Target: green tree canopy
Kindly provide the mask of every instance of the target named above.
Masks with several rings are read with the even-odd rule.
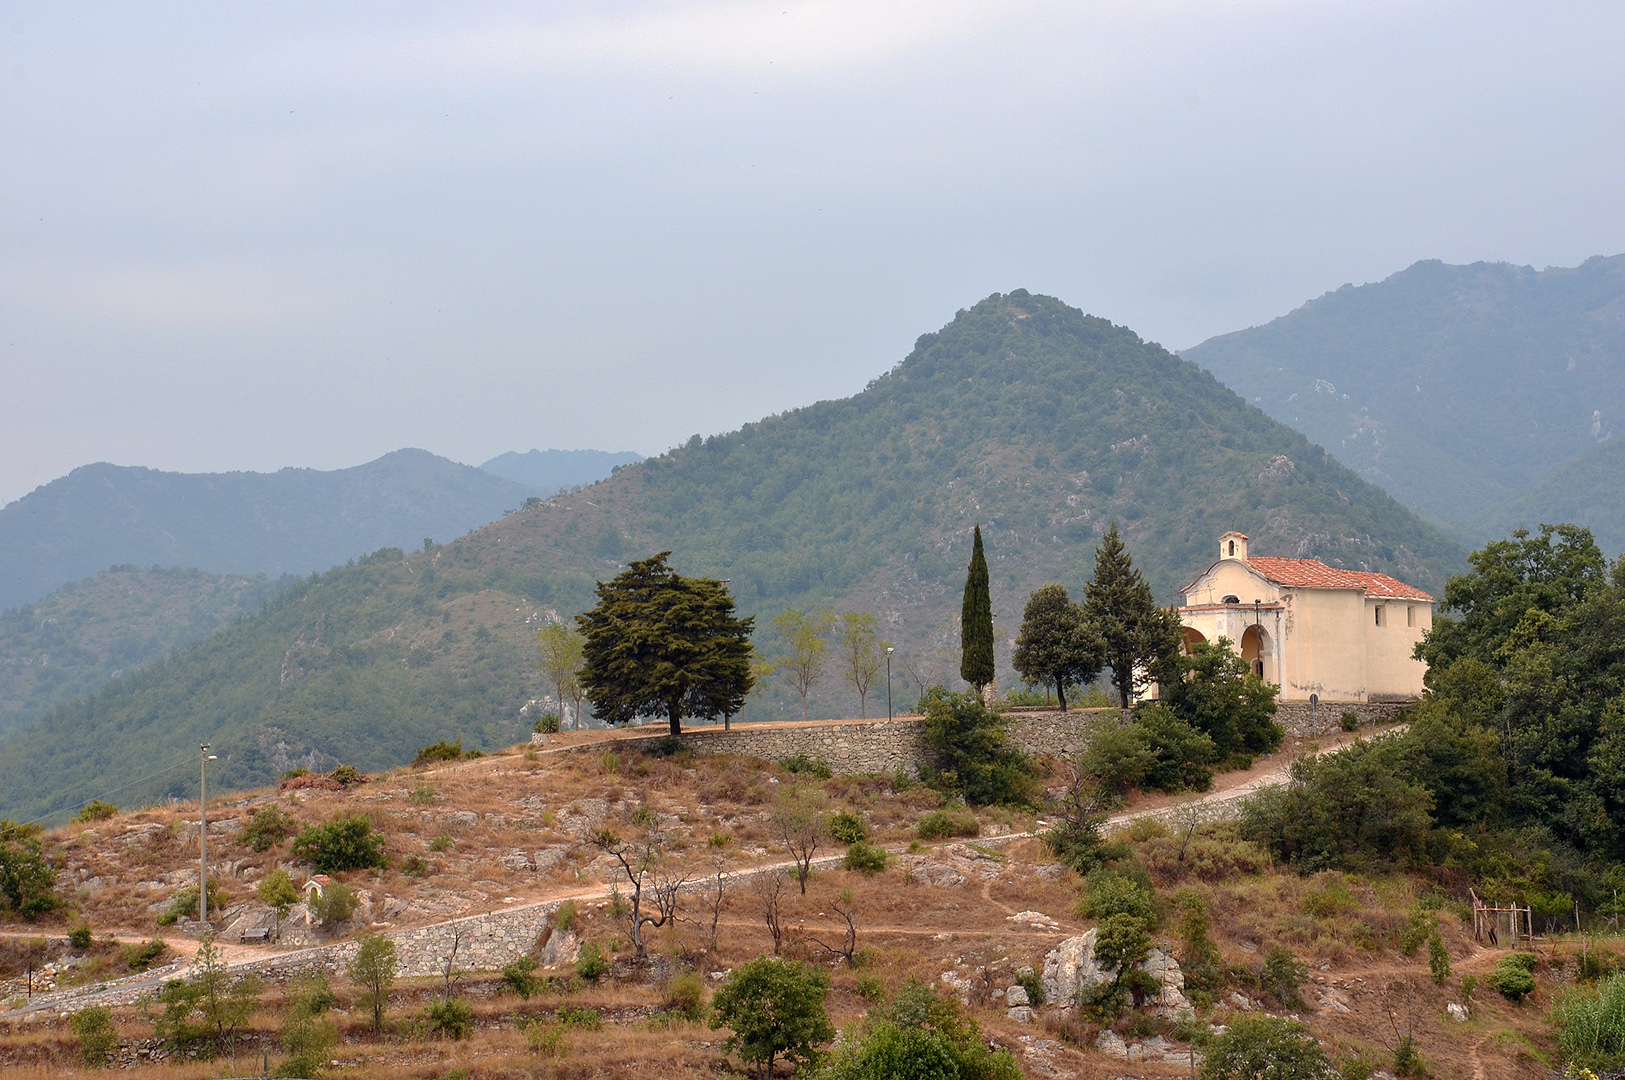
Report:
[[[933,759],[929,777],[934,786],[963,795],[967,802],[979,805],[993,804],[1026,805],[1035,802],[1037,785],[1027,756],[1010,744],[1001,716],[989,710],[978,692],[952,693],[940,686],[930,688],[919,705],[926,718],[926,740]]]
[[[1202,1080],[1331,1080],[1338,1074],[1303,1023],[1270,1016],[1234,1017],[1224,1034],[1214,1040],[1206,1055],[1201,1074]]]
[[[972,556],[968,568],[962,603],[961,624],[962,650],[960,675],[979,691],[994,680],[995,670],[994,643],[989,577],[980,528],[978,523],[974,528]]]
[[[1100,673],[1105,661],[1105,643],[1089,621],[1083,608],[1073,602],[1064,586],[1051,582],[1031,593],[1024,610],[1022,625],[1012,657],[1012,666],[1027,682],[1054,686],[1062,711],[1066,710],[1066,687],[1091,683]]]
[[[1104,642],[1105,661],[1110,667],[1122,708],[1130,707],[1135,697],[1179,651],[1179,625],[1177,615],[1156,606],[1150,586],[1136,568],[1114,521],[1098,546],[1094,576],[1086,588],[1086,609],[1090,621]]]
[[[823,1004],[830,988],[828,974],[803,962],[762,957],[738,967],[712,999],[712,1029],[729,1028],[731,1033],[723,1044],[747,1062],[758,1064],[763,1080],[771,1076],[774,1062],[781,1057],[803,1062],[813,1060],[818,1047],[836,1035]]]
[[[584,638],[578,631],[562,623],[549,623],[536,634],[540,657],[539,668],[548,682],[554,686],[559,712],[563,713],[566,700],[576,700],[576,686],[583,658]],[[574,719],[576,728],[581,727],[579,712]]]
[[[1284,732],[1274,720],[1279,687],[1261,680],[1249,670],[1247,663],[1222,636],[1217,642],[1197,642],[1188,656],[1177,655],[1164,661],[1162,670],[1175,672],[1172,678],[1164,677],[1159,680],[1162,703],[1192,727],[1210,736],[1221,759],[1237,753],[1269,753],[1279,746]]]
[[[620,725],[648,715],[666,715],[672,736],[680,734],[683,717],[717,718],[738,712],[752,686],[750,637],[755,619],[736,617],[733,598],[720,580],[681,577],[665,564],[670,552],[662,552],[648,559],[633,562],[610,582],[597,585],[598,605],[577,618],[585,640],[580,677],[597,716]]]

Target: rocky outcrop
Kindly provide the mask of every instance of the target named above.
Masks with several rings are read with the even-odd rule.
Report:
[[[1070,1009],[1082,988],[1108,982],[1113,976],[1096,965],[1094,954],[1098,931],[1091,929],[1085,933],[1065,940],[1046,956],[1043,979],[1046,1002]],[[1155,947],[1136,967],[1156,979],[1161,988],[1154,1005],[1156,1016],[1169,1019],[1192,1019],[1196,1013],[1183,993],[1184,977],[1176,959]]]

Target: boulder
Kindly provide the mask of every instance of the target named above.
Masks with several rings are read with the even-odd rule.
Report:
[[[1463,1005],[1454,1002],[1446,1004],[1446,1010],[1451,1019],[1458,1022],[1465,1022],[1469,1020],[1469,1012]]]
[[[581,944],[580,939],[571,931],[551,931],[537,953],[537,960],[543,968],[552,968],[575,963],[579,956]]]
[[[1126,1061],[1129,1057],[1129,1050],[1123,1039],[1116,1033],[1109,1028],[1101,1029],[1096,1041],[1096,1048],[1101,1052],[1111,1057]]]
[[[1104,977],[1096,967],[1093,956],[1098,932],[1092,929],[1083,934],[1068,938],[1047,954],[1044,965],[1043,984],[1046,1002],[1064,1007],[1075,1001],[1081,987],[1104,981]]]
[[[1010,1007],[1027,1006],[1031,1004],[1028,993],[1025,988],[1019,985],[1008,987],[1006,994],[1006,1004]]]
[[[1035,1013],[1031,1007],[1023,1005],[1007,1008],[1007,1018],[1016,1022],[1025,1024],[1033,1022]]]

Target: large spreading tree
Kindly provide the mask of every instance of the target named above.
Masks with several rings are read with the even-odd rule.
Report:
[[[753,684],[750,637],[755,620],[736,616],[734,602],[722,581],[680,576],[667,565],[669,551],[632,563],[612,581],[597,585],[598,604],[576,619],[585,639],[580,680],[597,716],[612,724],[629,723],[641,716],[665,715],[673,737],[680,734],[683,717],[715,719],[738,712]]]
[[[1086,587],[1086,610],[1090,621],[1105,641],[1105,662],[1110,666],[1122,709],[1130,707],[1137,692],[1144,689],[1179,654],[1180,624],[1176,613],[1156,606],[1150,587],[1134,564],[1114,521],[1097,549],[1094,577]]]
[[[989,576],[979,524],[974,529],[972,554],[963,596],[961,627],[962,642],[961,677],[979,691],[995,680],[994,641]]]
[[[1066,709],[1066,687],[1091,683],[1104,667],[1105,643],[1088,619],[1083,607],[1073,602],[1064,586],[1052,583],[1042,586],[1031,595],[1024,610],[1022,625],[1012,657],[1014,669],[1029,683],[1054,686],[1063,713]]]

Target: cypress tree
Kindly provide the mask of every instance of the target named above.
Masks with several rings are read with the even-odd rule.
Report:
[[[995,679],[994,643],[989,578],[979,523],[974,530],[973,549],[963,597],[961,630],[962,640],[961,677],[979,691]]]

